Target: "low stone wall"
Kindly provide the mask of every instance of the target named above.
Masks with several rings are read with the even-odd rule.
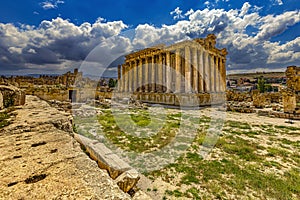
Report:
[[[253,106],[254,106],[257,108],[263,108],[267,105],[271,104],[272,103],[278,103],[282,102],[282,94],[278,92],[264,93],[260,93],[257,91],[247,92],[227,91],[226,94],[226,99],[227,101],[242,102],[253,102]]]
[[[267,111],[259,110],[258,113],[258,115],[265,116],[280,118],[291,119],[296,120],[300,120],[300,114],[287,113],[272,111]]]
[[[226,90],[226,97],[227,101],[245,102],[251,102],[253,100],[252,97],[252,93],[248,92],[240,92],[228,90],[227,92]]]
[[[8,85],[0,85],[0,109],[6,108],[12,106],[17,106],[24,105],[25,103],[25,92],[14,86]]]

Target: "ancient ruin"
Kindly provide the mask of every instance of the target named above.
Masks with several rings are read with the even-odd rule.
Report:
[[[221,50],[216,48],[216,35],[210,34],[204,39],[197,39],[181,42],[168,46],[160,45],[132,53],[126,56],[125,64],[118,66],[118,91],[116,96],[121,97],[131,95],[135,98],[144,102],[165,104],[170,105],[209,105],[213,103],[220,103],[225,90],[226,82],[226,70],[225,65],[227,52],[225,48]]]
[[[282,92],[283,96],[283,100],[284,110],[285,113],[296,114],[300,114],[300,107],[299,103],[300,103],[299,99],[300,91],[300,67],[293,66],[289,66],[286,71],[287,81],[287,88]]]
[[[11,106],[17,106],[24,105],[25,103],[25,92],[14,86],[10,85],[0,85],[0,110],[4,108],[7,108]]]

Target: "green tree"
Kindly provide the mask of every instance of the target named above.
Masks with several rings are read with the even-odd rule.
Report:
[[[109,88],[114,88],[116,85],[116,81],[112,78],[111,79],[110,77],[109,82],[108,84]]]
[[[266,88],[265,87],[265,79],[262,77],[261,76],[258,80],[258,88],[260,92],[260,93],[264,93]]]

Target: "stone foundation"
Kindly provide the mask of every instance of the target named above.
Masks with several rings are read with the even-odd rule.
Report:
[[[278,118],[282,118],[296,120],[300,120],[300,114],[287,113],[272,111],[267,111],[259,110],[258,113],[258,115],[265,116],[273,117]]]
[[[207,94],[209,93],[197,94],[179,94],[171,93],[173,94],[167,93],[113,93],[112,98],[115,100],[120,100],[130,98],[137,100],[138,100],[144,103],[159,104],[173,106],[195,107],[213,105],[225,103],[225,93],[215,93]]]

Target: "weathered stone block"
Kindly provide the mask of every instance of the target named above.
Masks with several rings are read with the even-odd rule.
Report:
[[[294,92],[288,90],[284,90],[286,91],[283,91],[283,102],[284,112],[287,113],[293,113],[295,111],[296,107],[296,96]]]
[[[3,101],[3,96],[1,92],[0,93],[0,110],[4,108]]]
[[[5,107],[16,106],[24,105],[25,103],[25,92],[18,88],[14,86],[10,85],[0,85],[0,91],[2,95],[2,107],[7,108]]]
[[[87,152],[93,160],[95,160],[100,168],[103,169],[107,170],[111,178],[115,180],[119,186],[124,192],[128,192],[129,190],[135,186],[139,179],[140,178],[138,172],[125,162],[121,159],[109,149],[102,143],[98,142],[97,140],[93,140],[77,134],[74,134],[74,138],[82,145],[84,146]]]

